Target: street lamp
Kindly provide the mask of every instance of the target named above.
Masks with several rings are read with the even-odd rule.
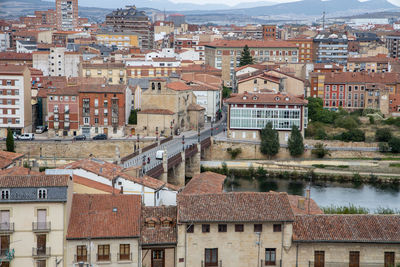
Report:
[[[183,134],[182,139],[182,151],[186,150],[185,149],[185,137]]]
[[[158,127],[156,127],[156,133],[155,131],[156,137],[156,142],[158,142]]]
[[[213,120],[211,120],[211,136],[213,136]]]
[[[146,158],[145,154],[144,156],[143,154],[142,163],[142,176],[144,176],[145,172]]]
[[[171,136],[173,136],[173,123],[171,120],[170,126],[171,132]]]
[[[200,138],[201,134],[200,131],[200,127],[198,125],[198,143],[200,143]]]

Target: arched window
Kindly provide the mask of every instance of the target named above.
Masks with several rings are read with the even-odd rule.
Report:
[[[47,197],[47,190],[43,188],[39,188],[41,189],[38,189],[38,199],[46,199]]]

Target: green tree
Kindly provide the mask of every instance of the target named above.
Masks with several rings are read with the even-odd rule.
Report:
[[[297,126],[293,125],[291,132],[291,135],[288,141],[288,148],[291,155],[291,156],[295,156],[294,157],[302,155],[304,151],[304,147],[303,138]]]
[[[377,129],[375,135],[375,140],[381,142],[388,142],[392,137],[392,133],[390,129],[388,128],[380,128],[382,129]]]
[[[243,66],[251,64],[255,63],[254,62],[254,61],[253,57],[252,57],[248,46],[246,45],[245,45],[241,54],[240,62],[239,66]]]
[[[12,131],[8,128],[7,132],[6,145],[6,151],[11,152],[15,152],[14,138],[13,135]]]
[[[327,155],[330,155],[330,152],[326,149],[326,145],[325,145],[322,143],[317,143],[314,147],[311,152],[312,154],[319,158],[323,158]]]
[[[276,155],[279,151],[280,146],[279,141],[279,137],[278,132],[274,129],[272,127],[272,123],[270,122],[266,124],[265,128],[261,130],[260,134],[261,140],[260,150],[262,154],[266,155],[270,158]]]
[[[394,153],[400,153],[400,138],[394,137],[393,137],[389,140],[388,144],[391,149],[391,152]]]
[[[231,93],[232,93],[232,89],[228,87],[224,86],[223,87],[222,94],[222,98],[224,99],[229,98]]]
[[[136,125],[137,123],[137,110],[132,110],[129,117],[128,122],[128,124]]]

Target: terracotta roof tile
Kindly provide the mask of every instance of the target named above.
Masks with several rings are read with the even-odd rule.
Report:
[[[76,194],[73,196],[71,212],[67,234],[67,239],[104,238],[132,238],[139,237],[140,233],[140,227],[141,197],[138,195],[116,195],[94,194]]]
[[[245,92],[244,94],[237,94],[226,100],[226,103],[231,104],[240,104],[238,103],[247,104],[258,104],[256,103],[265,104],[277,104],[306,105],[309,101],[288,94],[274,93],[249,93]]]
[[[293,225],[293,241],[304,242],[357,242],[392,243],[400,243],[400,215],[300,215],[302,216],[297,216]]]
[[[67,175],[20,175],[16,176],[0,176],[0,187],[7,187],[11,188],[18,187],[66,187],[68,182],[69,176]]]
[[[177,242],[176,222],[177,214],[177,206],[160,206],[158,207],[142,207],[141,226],[141,243],[144,245],[155,245],[176,244]],[[171,224],[170,227],[163,227],[162,223],[164,219],[170,220]],[[145,223],[151,221],[155,221],[155,228],[149,228]]]
[[[26,53],[8,52],[0,52],[0,60],[21,60],[32,61],[32,54],[30,53]]]
[[[178,194],[178,218],[179,222],[255,222],[278,221],[294,221],[294,216],[286,193],[280,193],[270,192],[266,193],[252,192],[239,192],[235,193],[207,194],[191,195],[193,194]]]
[[[201,194],[222,193],[223,191],[223,187],[226,177],[227,176],[212,172],[204,172],[194,176],[187,184],[180,194]]]
[[[19,75],[23,74],[23,73],[27,67],[26,65],[16,65],[9,64],[5,65],[0,65],[0,74],[19,74]]]
[[[114,188],[111,186],[82,177],[77,175],[73,175],[73,182],[81,185],[95,189],[102,191],[106,193],[119,193],[122,192],[118,189]]]
[[[385,84],[394,83],[400,83],[400,73],[378,73],[356,72],[333,72],[325,75],[325,84],[334,83],[332,84],[343,83],[381,83]]]
[[[14,167],[1,170],[0,171],[0,176],[15,176],[32,175],[41,175],[44,173],[33,171],[28,168],[16,166],[14,166]]]
[[[172,90],[179,91],[190,90],[190,87],[183,82],[179,81],[176,81],[174,82],[169,83],[168,82],[167,87]]]

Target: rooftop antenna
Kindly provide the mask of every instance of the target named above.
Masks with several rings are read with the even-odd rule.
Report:
[[[164,21],[166,21],[166,12],[164,7]]]
[[[325,26],[325,11],[323,11],[322,23],[323,21],[322,29],[324,32]]]

